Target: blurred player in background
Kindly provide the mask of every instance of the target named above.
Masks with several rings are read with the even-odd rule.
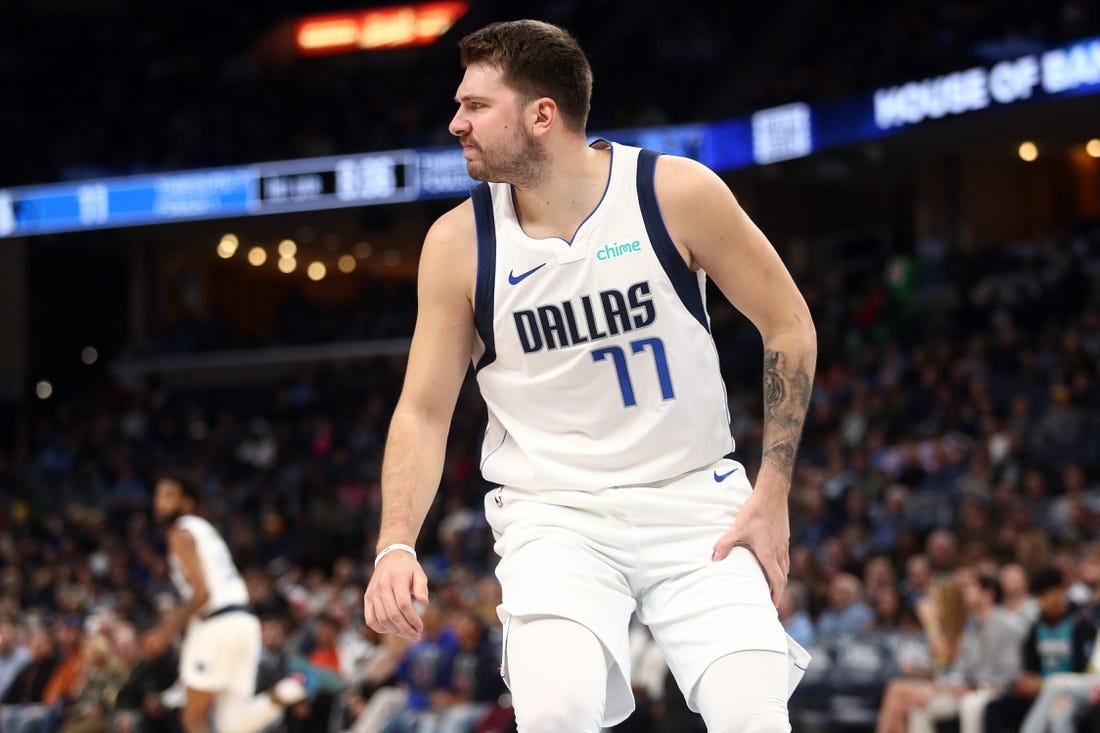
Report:
[[[306,699],[309,693],[301,676],[291,676],[278,681],[269,692],[254,695],[261,650],[261,629],[259,620],[250,612],[248,592],[223,539],[208,521],[193,514],[199,496],[195,485],[181,476],[162,477],[155,486],[154,505],[155,520],[166,530],[170,575],[184,604],[168,614],[165,620],[145,637],[146,652],[153,656],[162,652],[182,630],[186,631],[180,654],[180,679],[187,693],[181,720],[187,733],[256,733],[280,718],[284,709]]]
[[[574,38],[558,27],[533,20],[494,24],[464,38],[460,45],[465,74],[456,94],[458,110],[449,127],[462,144],[470,176],[482,181],[469,200],[438,219],[427,235],[420,266],[418,315],[403,391],[389,431],[382,477],[383,510],[375,572],[365,594],[365,620],[376,630],[418,639],[423,625],[412,601],[428,601],[427,579],[412,549],[438,485],[451,416],[467,365],[472,361],[489,414],[481,467],[484,477],[501,487],[486,496],[486,512],[497,540],[505,638],[503,666],[521,733],[596,731],[625,719],[632,712],[628,636],[631,613],[649,626],[689,704],[702,713],[710,731],[790,731],[787,699],[809,659],[784,633],[775,609],[787,582],[789,533],[787,497],[815,369],[816,337],[808,307],[776,252],[716,174],[696,162],[584,137],[593,81],[588,61]],[[733,452],[724,386],[704,302],[706,273],[759,330],[764,344],[764,452],[755,490]]]

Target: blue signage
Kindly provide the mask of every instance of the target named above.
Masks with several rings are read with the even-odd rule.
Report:
[[[222,168],[0,189],[0,239],[48,233],[370,205],[466,196],[472,184],[460,149],[456,147],[389,151]],[[1046,51],[893,86],[838,102],[814,105],[798,102],[758,111],[748,116],[718,122],[613,131],[601,137],[697,159],[716,171],[723,171],[803,157],[825,149],[893,135],[929,121],[1038,100],[1100,93],[1100,37],[1075,42]]]

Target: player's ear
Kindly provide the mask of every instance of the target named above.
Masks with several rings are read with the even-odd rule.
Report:
[[[557,122],[558,114],[557,103],[549,97],[542,97],[532,101],[529,106],[532,129],[532,134],[539,136],[546,134]]]

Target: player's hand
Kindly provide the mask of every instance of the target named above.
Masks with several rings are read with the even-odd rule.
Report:
[[[152,659],[156,658],[163,654],[164,652],[172,642],[175,635],[168,630],[162,627],[155,627],[144,635],[141,643],[142,649],[148,659]]]
[[[417,560],[409,552],[395,551],[387,554],[377,565],[364,595],[364,619],[367,625],[378,633],[394,634],[418,642],[423,629],[423,623],[414,603],[426,604],[428,600],[428,587],[426,575]]]
[[[771,593],[773,604],[778,606],[787,582],[789,567],[789,540],[790,536],[789,517],[786,492],[777,487],[765,487],[758,481],[757,487],[746,500],[732,525],[719,539],[715,545],[712,557],[713,562],[724,560],[736,545],[746,546],[755,556],[763,571]]]

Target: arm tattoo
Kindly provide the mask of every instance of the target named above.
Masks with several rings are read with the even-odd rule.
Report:
[[[784,476],[790,480],[812,389],[812,378],[809,365],[803,361],[792,365],[788,356],[778,351],[765,350],[763,383],[764,397],[763,460],[772,464]]]

